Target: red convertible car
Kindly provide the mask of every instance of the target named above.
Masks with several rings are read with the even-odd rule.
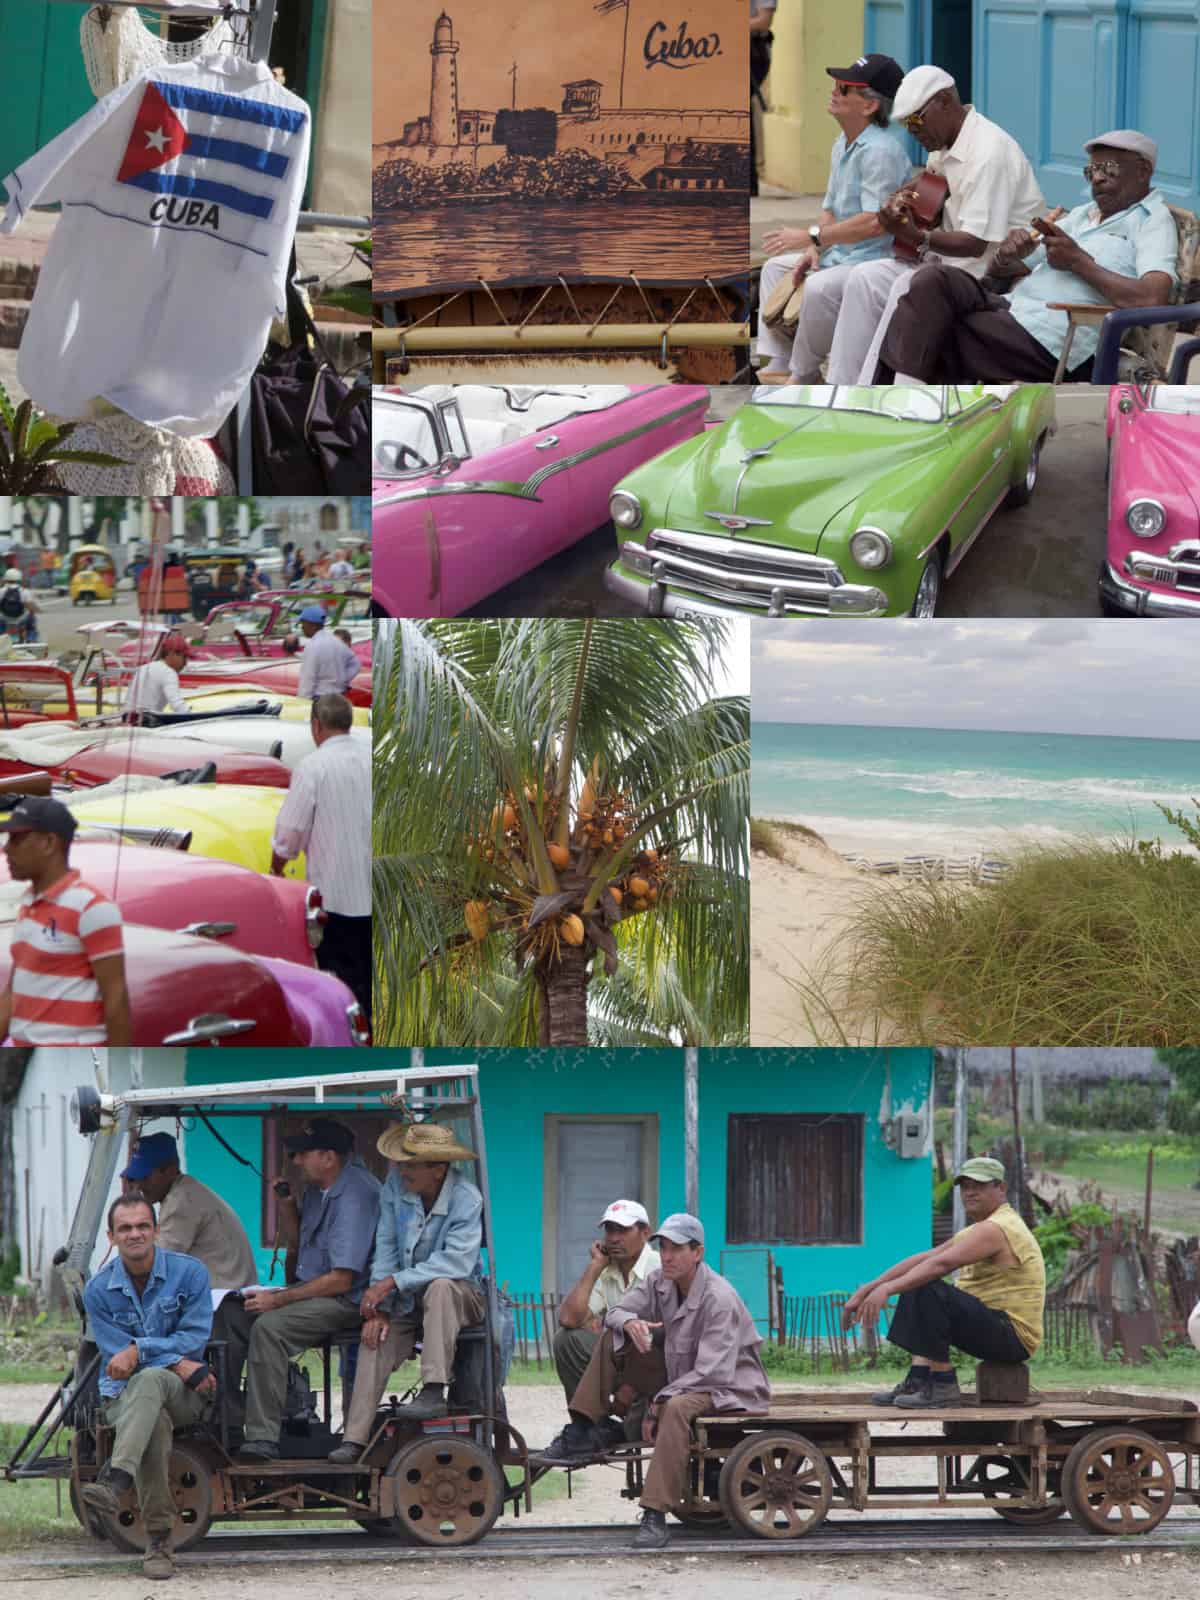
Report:
[[[509,386],[469,384],[374,391],[373,581],[376,610],[390,616],[450,616],[462,612],[608,522],[610,490],[629,471],[703,430],[710,397],[701,386]]]
[[[1156,384],[1120,384],[1108,392],[1107,423],[1110,444],[1107,554],[1100,571],[1100,602],[1106,615],[1200,616],[1200,389]]]

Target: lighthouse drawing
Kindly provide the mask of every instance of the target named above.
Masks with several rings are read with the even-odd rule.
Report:
[[[456,146],[460,143],[457,67],[456,57],[461,46],[453,39],[453,23],[444,11],[438,16],[430,49],[432,60],[430,114],[430,144],[437,146]]]

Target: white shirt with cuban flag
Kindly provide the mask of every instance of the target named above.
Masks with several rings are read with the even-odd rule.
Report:
[[[21,343],[17,376],[37,405],[62,418],[82,418],[97,397],[150,425],[184,436],[211,436],[233,408],[263,352],[273,316],[285,312],[286,272],[308,166],[311,120],[306,103],[278,83],[267,66],[230,55],[208,55],[178,66],[153,65],[112,92],[5,180],[10,203],[0,231],[13,232],[32,205],[62,203],[62,214],[51,239]]]

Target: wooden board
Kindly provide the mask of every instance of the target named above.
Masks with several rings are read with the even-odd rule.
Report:
[[[975,1405],[972,1391],[965,1391],[963,1405],[923,1408],[917,1412],[872,1405],[867,1391],[792,1392],[773,1395],[769,1411],[761,1414],[714,1414],[697,1419],[704,1426],[775,1422],[831,1424],[946,1421],[995,1422],[1063,1420],[1118,1424],[1139,1417],[1176,1417],[1188,1423],[1199,1414],[1195,1403],[1181,1398],[1135,1395],[1103,1390],[1083,1391],[1043,1391],[1027,1405]]]

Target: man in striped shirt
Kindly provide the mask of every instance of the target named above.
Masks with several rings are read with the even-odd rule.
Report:
[[[121,913],[115,904],[81,881],[79,872],[69,868],[68,853],[77,823],[67,807],[47,796],[23,798],[0,828],[11,878],[29,882],[19,906],[11,943],[12,976],[0,1003],[0,1039],[9,1036],[14,1044],[31,1046],[106,1044],[116,1046],[131,1044],[129,1006],[125,978]]]
[[[351,990],[370,1022],[372,961],[371,924],[371,848],[372,780],[370,750],[350,736],[354,709],[342,694],[326,693],[313,701],[311,731],[316,750],[297,764],[276,821],[271,872],[281,876],[287,861],[305,853],[308,879],[319,891],[328,918],[317,954],[318,966],[339,976]]]

